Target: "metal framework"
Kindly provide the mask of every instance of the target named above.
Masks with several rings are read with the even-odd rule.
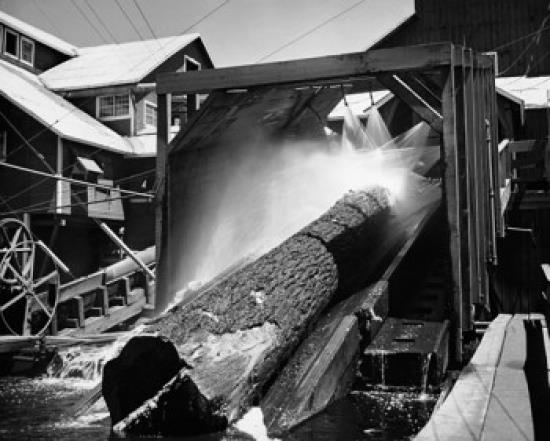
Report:
[[[442,176],[449,233],[449,250],[452,266],[451,283],[453,302],[452,326],[454,335],[455,358],[459,363],[462,358],[462,331],[473,329],[473,304],[488,305],[489,281],[488,265],[496,265],[496,237],[502,230],[499,198],[495,196],[498,189],[498,155],[496,101],[493,59],[466,48],[448,43],[371,50],[363,52],[291,61],[180,73],[165,73],[157,76],[158,112],[157,159],[158,196],[156,237],[159,292],[163,290],[163,273],[170,270],[164,263],[166,258],[168,201],[164,196],[166,189],[166,158],[173,147],[169,145],[170,111],[171,94],[189,94],[219,92],[229,92],[233,89],[254,89],[266,86],[352,85],[352,91],[371,90],[382,88],[390,90],[441,135]],[[178,136],[179,143],[202,116],[202,108],[191,119]]]

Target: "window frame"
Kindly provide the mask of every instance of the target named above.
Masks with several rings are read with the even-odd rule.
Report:
[[[21,62],[30,66],[34,66],[35,58],[35,42],[29,38],[22,35],[21,34],[20,41],[19,58]],[[23,57],[23,46],[24,42],[30,44],[32,49],[31,54],[31,61],[24,60]]]
[[[152,128],[156,128],[158,125],[158,113],[157,104],[153,102],[148,100],[144,100],[143,109],[143,123],[144,127]],[[152,106],[150,107],[154,108],[157,113],[156,118],[157,124],[149,124],[147,121],[147,106]]]
[[[3,41],[3,54],[14,59],[20,60],[20,45],[21,37],[19,33],[7,27],[4,28]],[[17,54],[15,55],[10,53],[6,51],[7,35],[9,33],[13,35],[17,38],[16,48]]]
[[[3,43],[4,45],[4,27],[0,22],[0,53],[4,54],[3,53],[4,49]]]
[[[96,96],[96,119],[104,121],[111,121],[128,119],[132,119],[132,102],[131,98],[130,93],[119,93],[121,94],[116,94],[102,95]],[[113,97],[113,114],[116,106],[115,101],[117,96],[126,96],[128,99],[128,113],[124,115],[101,116],[101,99]]]

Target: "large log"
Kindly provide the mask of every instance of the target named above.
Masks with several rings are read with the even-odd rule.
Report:
[[[178,308],[148,327],[147,331],[166,337],[174,343],[180,355],[192,367],[183,369],[155,395],[113,427],[114,434],[136,434],[187,435],[218,430],[225,424],[235,421],[250,406],[258,402],[266,387],[303,338],[312,324],[329,303],[362,287],[373,273],[373,262],[368,260],[386,234],[404,234],[405,224],[396,231],[386,231],[393,215],[388,191],[377,187],[366,191],[350,192],[321,217],[274,249],[242,269],[191,303]],[[205,414],[184,417],[175,425],[173,411],[179,407]],[[204,426],[197,430],[196,424],[188,425],[188,419],[204,421]],[[180,391],[190,389],[188,397]]]

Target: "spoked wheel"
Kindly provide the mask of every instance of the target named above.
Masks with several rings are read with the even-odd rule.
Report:
[[[36,280],[34,278],[38,244],[40,249],[45,246],[40,242],[35,242],[31,233],[24,223],[16,219],[10,218],[0,220],[0,318],[9,332],[15,335],[40,335],[44,333],[54,318],[58,300],[57,289],[52,289],[50,284],[58,282],[58,274],[56,262],[53,262],[54,270],[47,275]]]

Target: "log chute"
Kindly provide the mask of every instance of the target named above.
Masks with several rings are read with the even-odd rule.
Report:
[[[189,367],[184,368],[153,396],[142,396],[144,404],[119,421],[114,421],[114,432],[120,434],[136,434],[187,435],[217,430],[238,418],[265,393],[265,389],[323,311],[331,302],[360,288],[373,279],[391,251],[382,254],[381,249],[387,246],[389,236],[406,238],[407,223],[396,220],[406,218],[412,211],[425,208],[423,203],[393,205],[388,191],[378,186],[367,190],[348,193],[322,216],[275,248],[238,271],[188,305],[175,308],[148,327],[147,331],[170,339]],[[425,202],[430,192],[424,192],[426,187],[435,188],[434,184],[416,176],[408,187],[407,195]],[[108,408],[120,407],[119,401],[127,399],[121,395],[108,397]],[[111,383],[124,374],[105,368],[114,377],[103,380]],[[196,409],[182,421],[179,409]],[[196,420],[205,423],[197,428]],[[189,394],[182,394],[181,389],[189,390]]]

